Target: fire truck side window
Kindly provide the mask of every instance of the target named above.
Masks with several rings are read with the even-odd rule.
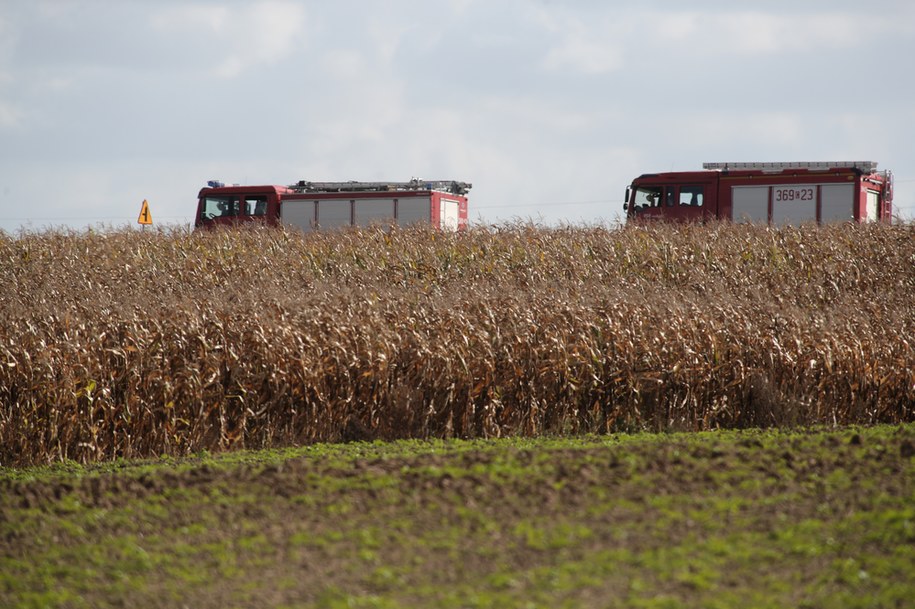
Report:
[[[704,202],[704,194],[702,186],[682,186],[680,189],[680,193],[679,204],[682,206],[702,206]]]
[[[244,208],[246,215],[253,216],[262,216],[266,214],[267,202],[267,197],[264,195],[250,195],[245,197]]]
[[[237,216],[239,213],[239,198],[231,196],[211,196],[204,199],[204,208],[202,214],[204,218],[211,218]]]
[[[636,209],[645,209],[659,206],[661,201],[662,191],[662,187],[643,187],[645,186],[636,188],[633,201]]]

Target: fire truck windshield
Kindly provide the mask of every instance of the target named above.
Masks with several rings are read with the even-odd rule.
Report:
[[[205,219],[212,219],[222,217],[233,217],[239,215],[239,198],[236,196],[208,196],[203,199],[203,203],[201,211],[201,217]]]
[[[662,187],[657,187],[638,186],[635,190],[633,201],[633,208],[637,211],[660,206],[662,195]]]
[[[201,217],[206,220],[228,217],[249,216],[266,216],[268,199],[266,195],[247,195],[242,198],[236,195],[210,195],[202,198]]]

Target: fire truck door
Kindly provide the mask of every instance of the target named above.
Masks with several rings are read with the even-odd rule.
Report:
[[[448,199],[442,197],[440,201],[440,229],[448,231],[456,231],[458,227],[459,207],[459,201]]]

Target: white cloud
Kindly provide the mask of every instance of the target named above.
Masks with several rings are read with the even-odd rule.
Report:
[[[551,71],[561,71],[566,70],[591,75],[600,74],[614,71],[622,67],[623,63],[615,27],[600,17],[589,20],[576,15],[563,8],[553,9],[539,8],[532,11],[532,19],[543,28],[553,40],[543,60],[543,67]]]
[[[79,12],[81,8],[77,2],[69,2],[58,0],[39,0],[33,4],[37,9],[38,14],[44,19],[55,19],[75,15]]]
[[[712,19],[712,28],[722,33],[721,39],[728,41],[727,46],[739,52],[772,54],[821,48],[838,48],[855,46],[870,27],[867,20],[862,20],[859,15],[837,13],[812,15],[808,14],[777,15],[750,11],[727,15],[723,15]]]
[[[494,132],[501,130],[518,130],[513,138],[526,136],[542,141],[553,138],[567,138],[585,135],[603,129],[621,118],[621,114],[609,105],[598,110],[588,110],[566,107],[534,98],[493,96],[482,97],[475,106],[471,116],[485,117],[491,124],[487,127]]]
[[[696,13],[650,13],[645,20],[654,24],[650,29],[646,27],[646,31],[655,31],[660,39],[668,42],[679,43],[690,39],[699,32],[703,17]]]
[[[334,79],[342,81],[351,80],[357,80],[369,75],[370,73],[369,67],[363,53],[355,49],[347,48],[341,49],[331,49],[327,51],[321,59],[321,64],[326,72]]]
[[[464,14],[474,5],[479,4],[479,0],[449,0],[448,4],[450,5],[452,12],[459,15]]]
[[[274,64],[290,55],[300,41],[306,41],[306,12],[301,3],[288,0],[267,0],[251,4],[244,4],[238,7],[193,5],[167,8],[158,13],[152,20],[152,26],[162,31],[190,32],[198,36],[208,31],[215,40],[209,44],[224,46],[225,50],[220,61],[212,70],[215,75],[225,78],[234,78],[246,71],[257,66]]]
[[[623,64],[619,50],[610,42],[591,39],[578,27],[573,29],[559,45],[549,50],[543,64],[547,69],[560,71],[567,69],[590,75],[606,73],[619,69]]]
[[[6,20],[0,14],[0,86],[3,86],[5,78],[10,78],[9,74],[5,74],[3,70],[3,66],[8,63],[15,45],[18,43],[18,36],[16,30],[13,25]]]
[[[858,13],[845,12],[791,13],[774,13],[769,11],[739,10],[728,12],[633,10],[619,10],[615,12],[574,10],[562,5],[552,5],[532,10],[533,21],[546,31],[549,44],[542,65],[550,71],[570,71],[588,75],[604,74],[620,70],[627,65],[626,54],[634,56],[659,53],[671,58],[671,52],[717,56],[740,55],[772,55],[824,50],[848,49],[864,45],[871,36],[907,27],[877,15],[862,19]]]
[[[297,41],[305,39],[305,10],[300,4],[283,1],[260,2],[250,7],[242,14],[240,23],[244,30],[243,38],[245,47],[228,59],[225,65],[233,68],[220,70],[224,76],[233,76],[248,67],[263,63],[272,64],[287,56],[294,48]]]
[[[898,34],[910,36],[914,26],[906,20],[896,20],[877,13],[862,18],[860,13],[835,9],[813,12],[777,12],[769,10],[744,10],[738,7],[730,11],[696,9],[692,10],[622,9],[602,10],[575,8],[560,3],[534,8],[530,13],[533,21],[545,31],[549,46],[543,64],[546,69],[557,71],[568,70],[589,75],[609,73],[626,67],[631,59],[647,56],[660,56],[675,60],[683,56],[711,57],[783,55],[821,50],[825,52],[863,47],[877,38]]]
[[[4,69],[8,62],[8,58],[14,45],[15,38],[14,29],[0,15],[0,129],[9,129],[19,126],[23,116],[22,110],[14,103],[5,99],[4,93],[11,90],[15,82],[13,71]]]
[[[865,47],[877,37],[889,39],[898,34],[911,35],[913,27],[907,19],[898,20],[876,11],[863,16],[859,11],[844,11],[833,8],[823,11],[776,12],[769,10],[738,10],[721,13],[684,12],[680,13],[654,13],[647,15],[647,20],[659,23],[662,32],[670,34],[670,39],[680,41],[687,40],[698,47],[718,54],[771,55],[818,51],[832,51]]]
[[[223,6],[183,5],[175,7],[170,7],[163,9],[151,17],[151,25],[158,30],[167,31],[197,31],[201,29],[212,32],[220,32],[224,30],[229,20],[230,12],[228,8]]]
[[[793,149],[801,146],[810,135],[809,125],[800,113],[782,112],[763,112],[759,113],[702,114],[666,123],[664,128],[671,133],[671,140],[685,142],[688,147],[700,142],[703,147],[729,150],[741,147],[760,150]]]
[[[0,129],[7,129],[19,127],[24,113],[14,105],[0,101]]]

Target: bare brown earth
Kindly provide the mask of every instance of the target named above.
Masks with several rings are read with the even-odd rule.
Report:
[[[173,460],[113,463],[85,468],[71,463],[50,468],[0,469],[0,607],[737,607],[907,607],[915,594],[915,427],[909,426],[825,430],[723,432],[527,440],[361,443]]]

